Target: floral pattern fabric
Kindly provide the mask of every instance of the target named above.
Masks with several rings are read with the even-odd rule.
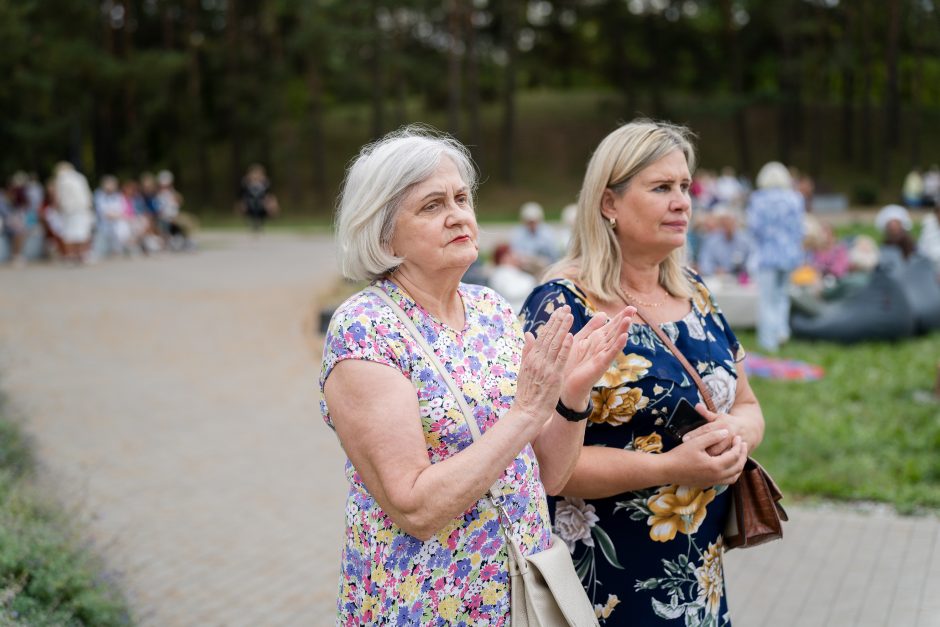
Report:
[[[482,499],[425,543],[400,529],[377,504],[354,467],[347,460],[346,475],[349,486],[336,625],[392,624],[406,625],[509,625],[509,587],[505,539],[490,501]],[[511,405],[514,397],[523,341],[520,324],[505,301],[488,288],[463,284],[458,287],[465,309],[465,328],[457,331],[439,322],[393,283],[384,279],[376,282],[411,318],[460,388],[482,432],[494,425]],[[336,364],[345,359],[373,361],[399,370],[415,387],[428,456],[432,464],[444,460],[469,446],[474,441],[459,406],[439,374],[394,313],[374,294],[360,291],[336,310],[326,336],[320,390]],[[494,490],[511,521],[512,538],[526,555],[543,550],[550,545],[550,524],[546,499],[533,449],[527,445],[499,478]],[[324,420],[332,428],[332,420],[325,400],[320,402]],[[363,389],[363,394],[381,392]]]
[[[730,625],[724,591],[721,532],[726,519],[730,494],[723,485],[704,489],[678,485],[665,485],[598,499],[563,497],[550,500],[555,530],[568,544],[577,570],[602,625],[675,625],[716,627]],[[662,428],[682,397],[694,404],[701,401],[698,389],[677,359],[646,324],[633,323],[625,348],[591,391],[594,408],[585,433],[585,445],[613,447],[659,455],[678,445]],[[660,326],[696,369],[711,393],[719,411],[727,412],[733,404],[738,380],[734,364],[744,356],[738,342],[701,278],[691,273],[695,290],[689,313],[680,320]],[[575,318],[572,333],[583,327],[597,310],[588,298],[572,281],[555,280],[535,288],[523,308],[525,330],[536,331],[559,306],[569,305]]]

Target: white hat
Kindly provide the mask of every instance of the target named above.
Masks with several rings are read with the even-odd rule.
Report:
[[[523,222],[542,221],[544,218],[544,212],[542,206],[536,202],[526,202],[521,206],[520,213],[520,218]]]
[[[888,223],[892,220],[898,220],[906,231],[910,231],[913,225],[909,212],[904,207],[894,204],[883,207],[877,214],[875,220],[875,224],[879,231],[884,232]]]

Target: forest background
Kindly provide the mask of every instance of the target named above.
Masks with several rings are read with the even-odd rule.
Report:
[[[363,143],[407,122],[428,122],[469,144],[483,175],[479,208],[484,219],[513,215],[523,200],[540,200],[552,216],[575,198],[590,150],[618,123],[640,115],[687,124],[697,133],[702,167],[733,166],[749,177],[767,160],[778,159],[812,175],[820,192],[843,192],[854,206],[896,201],[905,172],[940,160],[940,4],[933,0],[358,0],[0,0],[0,175],[26,168],[46,177],[57,160],[70,159],[94,181],[106,173],[135,178],[144,170],[172,169],[189,211],[201,216],[230,214],[238,183],[250,162],[266,164],[287,216],[328,219],[347,162]]]

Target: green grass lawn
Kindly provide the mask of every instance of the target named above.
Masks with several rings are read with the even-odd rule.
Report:
[[[940,509],[940,400],[931,397],[940,358],[940,331],[931,335],[893,343],[864,343],[846,346],[819,342],[793,341],[783,347],[780,357],[804,360],[825,368],[825,378],[815,382],[786,382],[755,378],[750,381],[761,403],[767,424],[766,436],[755,457],[764,464],[789,496],[807,496],[849,500],[871,500],[894,504],[902,512]],[[757,347],[753,333],[739,334],[746,348]]]

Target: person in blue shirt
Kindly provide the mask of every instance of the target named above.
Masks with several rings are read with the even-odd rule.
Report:
[[[558,240],[554,230],[544,222],[544,213],[541,205],[535,202],[527,202],[522,205],[520,212],[520,224],[513,229],[510,240],[510,245],[512,252],[518,259],[523,270],[537,276],[544,270],[546,266],[557,261],[559,257]]]
[[[781,344],[787,341],[790,335],[789,321],[790,303],[788,291],[790,273],[804,261],[805,255],[803,247],[805,206],[803,196],[794,189],[790,173],[784,165],[778,162],[769,162],[762,167],[757,178],[757,190],[750,196],[746,211],[748,232],[753,242],[756,256],[757,280],[759,295],[757,338],[760,347],[769,352],[776,352]]]
[[[746,236],[738,227],[737,217],[729,211],[719,211],[716,215],[716,228],[703,237],[698,258],[698,269],[703,276],[726,275],[737,275],[746,271],[748,258],[750,253],[750,244]]]

